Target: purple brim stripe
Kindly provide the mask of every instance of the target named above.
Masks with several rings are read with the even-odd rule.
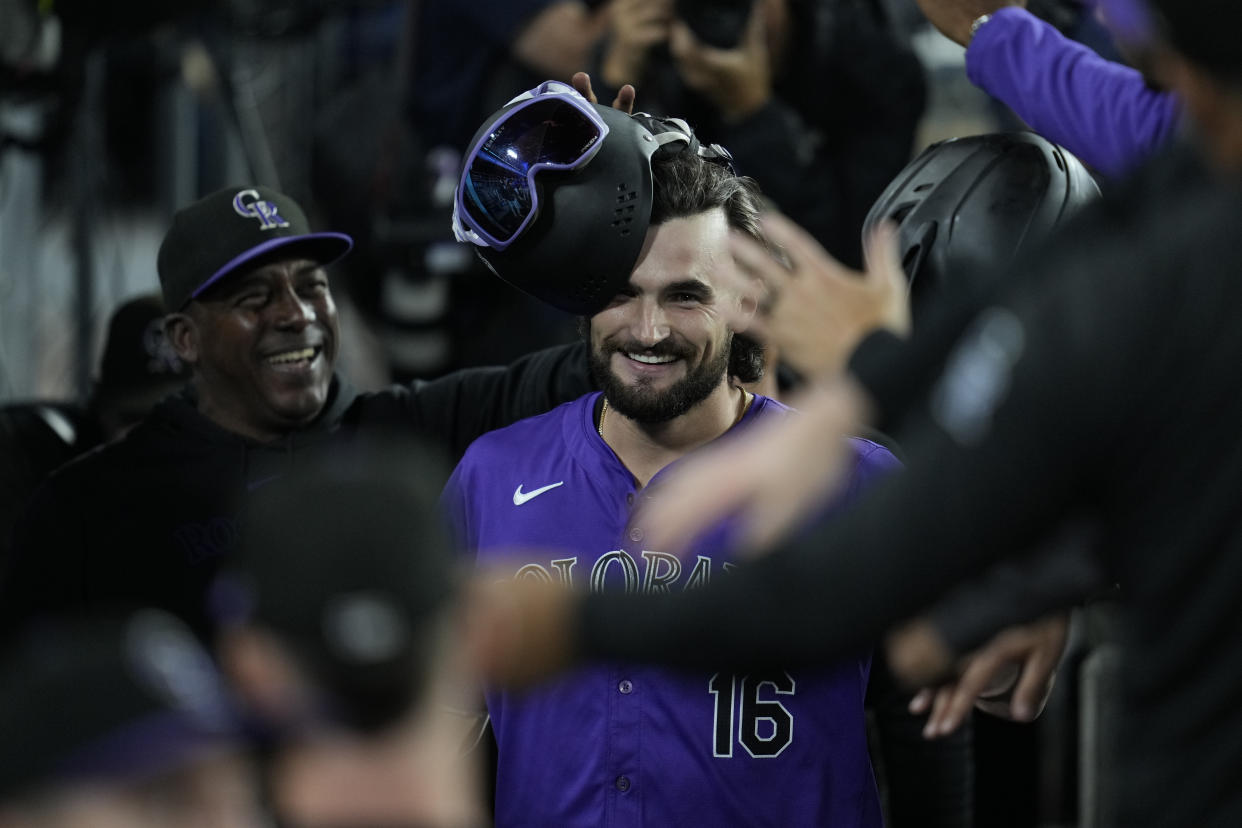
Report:
[[[227,721],[210,722],[182,711],[165,711],[145,717],[120,728],[93,743],[83,746],[60,762],[54,772],[60,780],[83,779],[134,779],[169,770],[203,756],[207,750],[225,746],[236,747],[242,743],[241,730]]]
[[[326,266],[345,256],[353,248],[353,239],[346,234],[331,232],[321,232],[300,235],[275,238],[251,248],[238,255],[221,267],[190,294],[190,299],[195,299],[211,286],[243,265],[274,250],[291,245],[318,242],[337,241],[344,244],[334,254],[327,258],[318,258],[319,263]]]

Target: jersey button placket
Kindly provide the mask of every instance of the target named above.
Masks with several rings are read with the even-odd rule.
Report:
[[[622,679],[618,685],[618,689],[621,694],[628,695],[632,693],[633,689],[633,683],[628,679]]]
[[[621,775],[615,781],[615,786],[617,790],[623,793],[627,792],[631,786],[631,781],[627,776]]]

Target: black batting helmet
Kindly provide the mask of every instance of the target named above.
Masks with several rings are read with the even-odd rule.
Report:
[[[1089,172],[1075,156],[1032,132],[1015,132],[956,138],[929,146],[894,179],[871,208],[864,223],[864,239],[886,218],[897,223],[899,252],[911,289],[911,300],[916,318],[921,305],[948,286],[962,286],[969,280],[992,278],[1068,217],[1099,196],[1099,189]]]

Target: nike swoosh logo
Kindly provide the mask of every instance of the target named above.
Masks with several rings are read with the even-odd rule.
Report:
[[[540,495],[550,490],[563,485],[564,481],[560,481],[525,493],[522,490],[522,485],[518,486],[513,495],[513,501],[514,505],[519,506]]]

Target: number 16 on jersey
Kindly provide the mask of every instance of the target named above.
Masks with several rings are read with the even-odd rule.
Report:
[[[708,691],[714,698],[713,754],[717,758],[733,758],[735,740],[753,758],[773,758],[778,756],[793,742],[794,728],[793,716],[780,700],[780,696],[793,696],[796,688],[794,680],[787,672],[778,672],[740,675],[716,673],[709,680]]]

